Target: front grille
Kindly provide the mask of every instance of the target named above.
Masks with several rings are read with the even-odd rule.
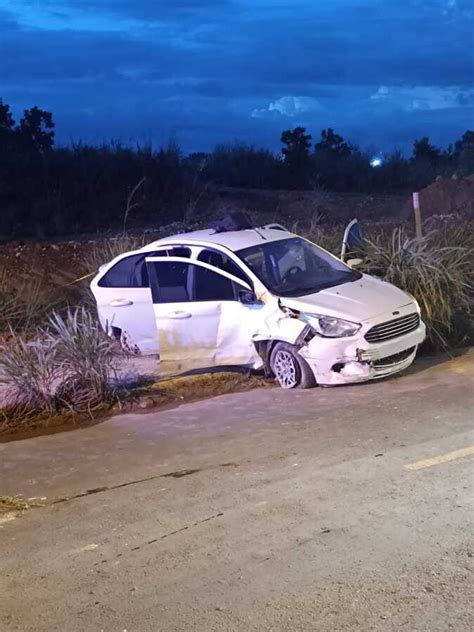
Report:
[[[371,343],[375,343],[388,340],[405,335],[417,329],[420,323],[420,316],[416,313],[389,321],[372,327],[365,335],[366,340]]]

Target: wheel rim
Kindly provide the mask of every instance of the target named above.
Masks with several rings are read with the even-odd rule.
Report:
[[[279,350],[275,355],[273,366],[274,372],[282,388],[289,389],[296,387],[298,383],[298,373],[296,361],[292,354],[287,351]]]

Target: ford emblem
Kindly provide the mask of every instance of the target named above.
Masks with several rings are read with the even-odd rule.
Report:
[[[391,313],[394,315],[398,315],[401,313],[399,311],[395,311]]]

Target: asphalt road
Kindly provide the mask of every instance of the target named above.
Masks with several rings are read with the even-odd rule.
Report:
[[[384,382],[342,388],[287,392],[275,388],[226,396],[164,412],[120,417],[91,428],[0,445],[0,494],[33,498],[33,506],[21,514],[10,511],[0,515],[0,631],[76,632],[275,631],[398,630],[435,632],[472,630],[472,584],[474,353],[454,360],[431,365],[420,361],[409,374]]]

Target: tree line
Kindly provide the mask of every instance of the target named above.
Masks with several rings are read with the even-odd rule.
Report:
[[[77,143],[66,146],[55,146],[55,126],[52,113],[33,107],[25,111],[19,122],[15,121],[9,106],[0,99],[0,239],[34,236],[44,238],[54,235],[72,235],[82,232],[94,232],[122,226],[125,217],[131,225],[162,224],[190,219],[198,203],[216,187],[275,189],[324,189],[328,191],[368,193],[404,193],[426,186],[439,175],[464,175],[474,172],[474,131],[468,131],[446,149],[436,148],[427,137],[416,140],[410,158],[395,151],[384,158],[377,168],[371,164],[373,156],[346,141],[332,129],[324,129],[316,142],[303,126],[281,134],[282,154],[244,144],[218,145],[213,152],[184,155],[173,141],[157,151],[150,146],[132,147],[113,142],[99,146]]]

